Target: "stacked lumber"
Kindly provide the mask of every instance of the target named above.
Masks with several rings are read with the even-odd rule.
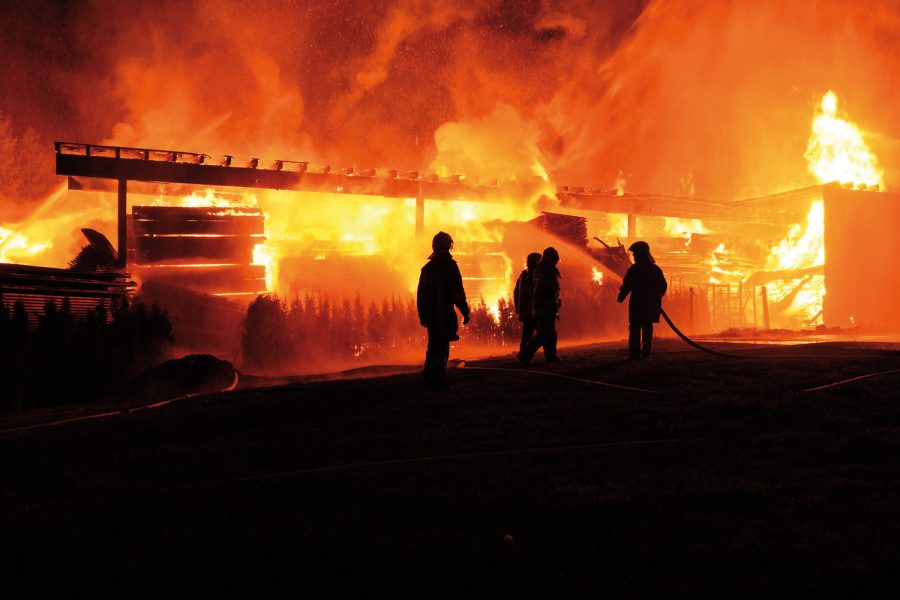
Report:
[[[251,296],[266,291],[265,266],[252,264],[254,246],[265,241],[265,216],[259,208],[134,206],[132,210],[133,252],[136,276],[145,281],[152,280],[204,293]]]
[[[540,216],[528,222],[543,230],[574,245],[582,247],[586,247],[588,243],[587,228],[587,219],[584,217],[547,212],[543,212]]]

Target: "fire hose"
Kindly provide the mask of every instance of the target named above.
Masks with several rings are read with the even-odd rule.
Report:
[[[548,377],[552,377],[574,381],[590,385],[594,385],[618,390],[651,394],[660,394],[658,391],[615,384],[572,376],[553,372],[524,369],[517,369],[494,367],[468,366],[465,360],[460,360],[453,366],[456,368],[464,368],[468,370],[476,370],[518,374],[526,373]]]
[[[671,329],[687,344],[701,351],[717,356],[725,358],[745,358],[745,357],[738,355],[726,353],[705,347],[691,339],[679,330],[665,311],[666,310],[661,310],[661,314]]]
[[[180,396],[130,408],[126,408],[74,417],[36,423],[28,425],[0,430],[0,434],[15,433],[64,425],[80,422],[96,420],[119,416],[123,416],[139,412],[161,408],[170,404],[198,396],[198,393],[188,393]],[[234,391],[237,387],[239,380],[238,370],[234,370],[233,380],[229,386],[218,391],[223,392]]]
[[[744,357],[715,350],[705,347],[691,339],[678,328],[667,314],[664,309],[661,309],[661,314],[670,327],[684,342],[698,350],[717,356],[724,358],[744,358]],[[620,281],[624,280],[624,273],[604,264],[607,271]],[[605,247],[609,249],[614,248],[598,237],[593,237]],[[622,249],[624,259],[630,267],[631,264],[624,252],[624,246],[619,242],[619,248]],[[621,264],[622,270],[626,268],[624,264]]]

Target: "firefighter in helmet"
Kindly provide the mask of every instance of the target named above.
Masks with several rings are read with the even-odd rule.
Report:
[[[533,337],[536,331],[536,321],[532,310],[533,300],[533,279],[534,271],[541,259],[541,253],[529,253],[526,259],[526,269],[522,271],[516,282],[513,297],[515,310],[519,320],[522,324],[522,334],[519,351],[523,352],[527,344]]]
[[[537,350],[543,347],[545,362],[559,362],[557,351],[557,340],[556,323],[561,305],[560,294],[560,273],[557,267],[560,260],[559,252],[554,247],[549,247],[544,250],[541,259],[534,269],[533,277],[532,312],[535,322],[537,333],[516,356],[522,364],[529,364]]]
[[[627,249],[633,254],[634,262],[627,271],[618,295],[618,302],[622,303],[630,293],[629,312],[629,360],[637,360],[650,357],[653,329],[653,323],[659,323],[662,298],[666,291],[667,285],[663,272],[656,264],[651,254],[649,245],[643,241],[637,241]]]
[[[459,268],[449,251],[453,248],[453,241],[450,235],[442,231],[435,235],[432,241],[432,253],[421,270],[417,291],[417,308],[421,325],[428,330],[428,343],[423,372],[426,387],[434,389],[447,388],[446,367],[449,356],[449,346],[451,341],[458,340],[458,321],[454,306],[458,309],[463,318],[463,324],[469,324],[470,313]]]

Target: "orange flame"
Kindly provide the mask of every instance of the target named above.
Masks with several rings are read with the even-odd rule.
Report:
[[[808,170],[822,183],[835,181],[884,187],[884,174],[879,165],[877,159],[865,142],[862,134],[855,124],[838,117],[838,99],[835,93],[829,89],[822,98],[812,123],[812,129],[807,148],[804,155],[808,163]]]
[[[862,133],[855,124],[838,116],[838,97],[830,90],[823,95],[814,115],[808,145],[804,156],[808,163],[808,170],[822,183],[837,181],[884,188],[884,175],[875,156],[864,141]],[[824,228],[824,202],[819,200],[812,203],[805,225],[793,224],[787,235],[770,249],[766,264],[766,270],[803,269],[825,265]],[[820,319],[825,291],[824,274],[814,274],[804,280],[785,282],[773,286],[769,296],[776,302],[800,285],[800,289],[791,305],[790,312],[809,322]]]
[[[24,233],[5,228],[0,225],[0,263],[8,263],[15,262],[27,264],[31,258],[40,254],[52,246],[52,241],[35,241],[31,239]]]

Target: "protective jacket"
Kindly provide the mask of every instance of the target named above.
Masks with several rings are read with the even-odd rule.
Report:
[[[667,284],[662,271],[657,265],[647,260],[640,260],[629,267],[619,291],[619,301],[622,302],[631,293],[629,305],[629,321],[633,323],[646,322],[659,323],[661,308],[661,300],[667,289]]]
[[[533,269],[525,269],[521,273],[515,284],[513,299],[516,312],[520,321],[531,320],[533,316],[532,308],[533,304]]]
[[[560,274],[556,266],[543,261],[535,267],[533,275],[533,299],[532,314],[536,317],[555,315],[558,313],[560,304]]]
[[[427,327],[430,339],[458,340],[458,321],[454,307],[455,305],[464,317],[470,314],[460,272],[457,264],[449,252],[435,252],[429,257],[429,261],[421,270],[417,291],[417,306],[420,322]]]

